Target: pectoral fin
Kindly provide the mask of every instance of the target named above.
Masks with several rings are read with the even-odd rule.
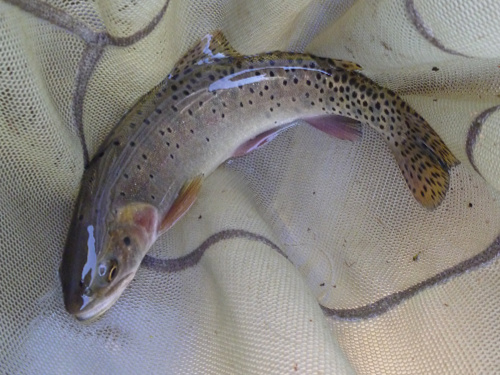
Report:
[[[200,175],[191,180],[184,184],[184,185],[179,192],[177,197],[170,209],[163,219],[158,230],[158,232],[160,235],[165,232],[169,229],[186,213],[196,200],[197,197],[201,188],[203,177],[204,176]]]

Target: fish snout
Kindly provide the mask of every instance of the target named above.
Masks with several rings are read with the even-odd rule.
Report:
[[[78,280],[64,278],[64,273],[62,269],[60,269],[60,276],[62,285],[63,293],[64,304],[66,309],[69,313],[73,315],[78,313],[82,308],[84,304],[84,298],[83,298],[86,293],[86,288],[83,282]]]

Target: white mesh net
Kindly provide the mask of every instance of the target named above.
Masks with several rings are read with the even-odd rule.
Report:
[[[470,2],[437,0],[339,1],[146,1],[42,1],[7,0],[0,7],[0,374],[148,373],[251,374],[349,374],[496,373],[500,367],[498,312],[500,229],[500,131],[500,3],[493,1]],[[177,59],[201,36],[220,28],[238,51],[245,54],[276,50],[306,51],[318,55],[356,61],[370,78],[398,92],[431,124],[462,163],[452,171],[450,189],[442,205],[434,211],[424,211],[410,195],[386,143],[373,131],[364,127],[362,141],[353,143],[332,139],[305,125],[287,130],[264,148],[223,165],[205,181],[200,197],[185,217],[153,246],[149,254],[157,259],[172,259],[197,251],[201,256],[197,265],[169,273],[159,260],[143,266],[116,305],[95,323],[79,323],[64,310],[58,267],[83,168],[82,138],[91,156],[127,108],[169,73]]]

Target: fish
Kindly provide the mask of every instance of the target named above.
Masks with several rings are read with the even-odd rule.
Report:
[[[433,209],[443,201],[449,185],[450,169],[459,162],[437,134],[423,118],[394,92],[377,84],[362,74],[360,65],[352,62],[300,53],[276,51],[247,56],[238,53],[219,30],[204,37],[178,61],[168,76],[135,103],[110,132],[83,174],[59,270],[65,309],[79,320],[91,320],[100,316],[113,305],[133,279],[144,257],[157,238],[169,230],[189,209],[195,201],[205,177],[227,160],[247,154],[271,141],[280,132],[303,121],[329,136],[352,141],[360,138],[363,126],[370,126],[382,136],[392,153],[413,196],[425,209]]]

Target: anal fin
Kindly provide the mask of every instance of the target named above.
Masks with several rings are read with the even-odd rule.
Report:
[[[332,137],[344,140],[356,141],[362,136],[361,123],[355,120],[346,117],[335,115],[321,115],[307,118],[302,119],[308,123],[308,124]]]
[[[356,141],[362,136],[361,123],[346,117],[334,115],[322,115],[302,119],[310,125],[319,130],[332,137],[344,140]],[[288,124],[264,132],[249,140],[240,145],[233,153],[231,157],[237,157],[245,155],[263,146],[274,139],[279,133],[292,125],[293,124]]]
[[[179,192],[177,197],[172,205],[170,209],[164,217],[158,229],[158,233],[161,234],[168,230],[185,214],[197,199],[202,184],[203,176],[200,175],[185,183]]]

